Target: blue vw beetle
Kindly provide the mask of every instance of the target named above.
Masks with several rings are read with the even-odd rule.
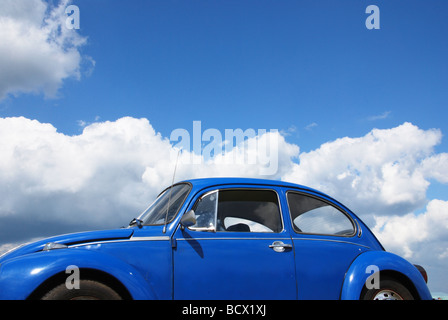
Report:
[[[424,269],[386,251],[365,224],[345,206],[321,192],[299,185],[277,181],[236,178],[211,178],[185,181],[173,185],[164,190],[148,208],[126,228],[63,235],[24,245],[0,257],[0,299],[242,299],[246,300],[259,299],[431,299]]]

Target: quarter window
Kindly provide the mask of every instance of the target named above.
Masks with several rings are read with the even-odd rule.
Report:
[[[293,192],[288,192],[287,198],[294,230],[299,233],[322,234],[330,235],[347,236],[353,235],[355,231],[353,223],[346,214],[327,202],[313,197]]]
[[[225,189],[206,194],[198,200],[193,209],[195,213],[197,222],[191,229],[196,230],[209,230],[233,232],[280,232],[282,227],[279,204],[278,200],[277,193],[271,190],[233,189]]]

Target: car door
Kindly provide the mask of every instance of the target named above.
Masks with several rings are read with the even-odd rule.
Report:
[[[208,190],[199,195],[190,209],[193,209],[196,217],[196,224],[189,227],[180,227],[175,233],[176,246],[173,251],[174,261],[174,299],[296,299],[296,286],[293,249],[290,235],[283,226],[282,212],[277,191],[272,189],[238,187],[215,190]]]
[[[351,263],[357,256],[368,248],[357,243],[359,239],[356,224],[349,214],[330,200],[314,195],[301,192],[290,191],[286,192],[293,230],[292,235],[295,250],[296,270],[298,293],[298,299],[339,299],[340,294],[345,275]]]

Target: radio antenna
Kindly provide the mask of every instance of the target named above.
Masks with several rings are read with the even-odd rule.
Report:
[[[168,204],[166,212],[164,224],[163,233],[166,233],[166,229],[168,214],[169,209],[171,200],[172,190],[174,182],[176,172],[178,161],[179,156],[181,149],[179,149],[176,160],[173,176],[171,185],[170,190]]]

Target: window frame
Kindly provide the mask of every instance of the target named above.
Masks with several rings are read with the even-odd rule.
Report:
[[[191,231],[208,231],[217,232],[216,228],[217,222],[217,215],[219,196],[219,189],[215,189],[213,190],[207,191],[198,196],[193,203],[191,210],[193,210],[193,212],[195,212],[200,203],[199,201],[212,194],[216,194],[215,214],[213,224],[213,229],[211,229],[207,227],[198,227],[190,226],[186,228],[190,230]],[[195,215],[196,217],[196,212]]]
[[[230,233],[237,232],[241,234],[255,234],[259,233],[266,234],[279,234],[285,231],[285,225],[283,216],[282,203],[279,193],[276,189],[262,187],[258,188],[253,186],[247,187],[240,187],[242,186],[234,187],[231,186],[227,187],[223,187],[210,190],[211,189],[207,190],[199,195],[194,201],[191,206],[191,209],[197,208],[198,200],[212,193],[217,192],[217,206],[215,218],[214,225],[215,230],[211,231],[206,229],[201,230],[200,228],[196,229],[193,227],[186,227],[191,231],[206,232],[210,232],[224,234]],[[276,196],[277,202],[280,226],[279,231],[247,231],[249,232],[241,231],[237,231],[217,230],[217,221],[219,202],[219,193],[222,191],[239,191],[237,190],[252,191],[267,191],[274,192]],[[245,219],[252,222],[257,223],[259,222],[251,220]],[[270,229],[269,227],[262,225],[266,228]]]
[[[295,190],[287,190],[285,193],[285,198],[288,209],[289,218],[291,223],[291,227],[294,233],[304,235],[310,235],[327,236],[347,238],[351,238],[356,236],[358,227],[356,222],[348,212],[333,202],[331,201],[313,194]],[[348,219],[352,226],[353,232],[349,234],[315,233],[299,231],[296,229],[292,215],[289,198],[288,197],[289,193],[297,194],[306,197],[312,198],[319,201],[323,202],[332,207],[338,211],[344,216]],[[304,212],[305,213],[311,210]]]

